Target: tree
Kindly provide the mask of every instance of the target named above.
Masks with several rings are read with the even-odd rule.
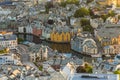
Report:
[[[18,40],[18,43],[25,41],[21,38],[16,39]]]
[[[93,1],[95,0],[87,0],[87,4],[92,2]]]
[[[86,19],[81,19],[81,21],[80,22],[83,29],[83,31],[87,31],[91,33],[94,33],[94,30],[90,24],[90,20]]]
[[[60,6],[64,7],[68,4],[72,4],[79,5],[79,0],[65,0],[67,1],[62,1],[60,4]]]
[[[40,65],[39,68],[40,71],[44,70],[43,69],[43,65]]]
[[[86,8],[83,7],[75,11],[74,16],[75,17],[77,18],[80,17],[88,16],[89,14],[89,10]]]
[[[94,33],[94,29],[89,25],[85,25],[87,26],[83,26],[83,31],[87,31],[93,34]]]
[[[92,73],[93,72],[92,65],[91,67],[88,63],[84,63],[86,64],[84,65],[87,73]]]
[[[87,19],[84,18],[80,20],[81,26],[83,26],[90,25],[90,21]]]
[[[109,11],[108,16],[114,17],[116,14],[114,11]]]
[[[118,19],[120,19],[120,15],[118,15]]]
[[[104,21],[104,23],[109,16],[106,14],[102,15],[101,16],[101,17]]]
[[[79,66],[78,68],[77,66],[76,72],[79,73],[86,73],[87,72],[84,66]]]
[[[79,4],[79,0],[66,0],[66,3],[69,4],[74,4],[78,5]]]
[[[77,67],[76,72],[79,73],[92,73],[93,71],[92,65],[91,67],[88,63],[85,63],[84,66],[81,66]]]
[[[116,74],[120,74],[120,70],[117,70],[112,73]]]

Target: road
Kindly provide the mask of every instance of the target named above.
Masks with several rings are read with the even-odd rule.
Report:
[[[21,45],[18,45],[17,50],[18,52],[21,56],[21,61],[22,63],[33,67],[37,70],[39,71],[39,69],[32,63],[34,62],[30,62],[29,51],[27,46],[23,45],[19,44]]]

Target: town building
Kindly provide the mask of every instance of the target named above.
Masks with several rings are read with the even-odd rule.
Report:
[[[115,74],[107,74],[95,73],[97,74],[91,73],[92,74],[86,73],[76,73],[76,69],[78,66],[71,62],[70,62],[67,64],[66,65],[60,72],[64,77],[66,80],[89,80],[87,79],[94,80],[94,79],[97,80],[101,79],[108,80],[118,80],[119,78],[119,76]],[[94,77],[94,78],[93,79],[93,77]]]
[[[111,59],[105,60],[104,61],[100,58],[99,57],[95,63],[93,61],[93,65],[94,69],[93,67],[93,73],[100,74],[102,73],[107,74],[113,74],[113,72],[119,70],[120,68],[119,59],[116,59],[120,57],[118,56],[116,56],[115,59]]]
[[[119,24],[107,24],[100,26],[95,30],[95,35],[97,39],[98,37],[98,39],[101,43],[102,46],[110,45],[115,44],[120,44],[120,35],[119,37],[120,33],[119,32],[120,28]]]
[[[118,0],[98,0],[96,1],[103,5],[110,5],[115,4],[113,5],[119,6],[120,5],[120,1]]]
[[[120,45],[119,44],[117,45],[109,45],[104,47],[104,54],[119,54],[120,52]]]
[[[70,42],[71,36],[72,35],[68,32],[59,32],[61,33],[57,32],[52,32],[50,36],[51,41],[56,42]]]
[[[18,43],[17,42],[17,36],[12,33],[14,32],[9,32],[4,31],[0,32],[0,47],[2,47],[12,49],[16,49]]]
[[[82,32],[84,33],[80,33],[72,37],[71,42],[71,49],[78,52],[82,53],[91,54],[89,55],[93,54],[97,54],[98,52],[97,46],[96,43],[90,34],[91,33]]]
[[[16,59],[15,56],[17,55],[11,54],[13,55],[8,54],[6,55],[2,54],[4,55],[0,55],[0,65],[7,64],[21,64],[21,62],[19,58]]]
[[[48,51],[47,46],[39,45],[35,45],[29,48],[30,52],[30,56],[29,54],[30,58],[30,60],[34,62],[42,60],[47,60],[48,58]]]

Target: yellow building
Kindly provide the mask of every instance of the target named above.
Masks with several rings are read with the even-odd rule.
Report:
[[[71,38],[71,33],[69,32],[60,32],[62,33],[56,32],[52,32],[50,35],[50,40],[54,42],[70,42]]]
[[[98,0],[99,4],[105,5],[109,5],[113,4],[117,6],[120,5],[120,0],[103,0],[105,1],[101,0],[103,1]]]
[[[102,46],[104,46],[116,44],[120,44],[120,35],[117,37],[116,37],[109,39],[105,40],[105,38],[101,38],[101,42],[100,40]]]

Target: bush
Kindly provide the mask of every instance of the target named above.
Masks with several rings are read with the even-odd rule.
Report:
[[[86,19],[81,19],[81,21],[80,22],[83,29],[83,31],[87,31],[91,33],[94,33],[94,30],[90,24],[90,20]]]
[[[43,69],[43,65],[41,65],[40,67],[39,65],[39,70],[42,71]]]
[[[116,70],[115,72],[114,70],[114,74],[120,74],[120,70]]]
[[[86,64],[83,66],[81,66],[77,67],[76,72],[79,73],[92,73],[93,71],[92,65],[91,67],[88,63],[84,63]]]
[[[74,16],[74,17],[78,18],[79,17],[84,17],[89,15],[89,10],[86,8],[83,7],[75,11]]]
[[[20,43],[24,41],[22,38],[18,38],[18,43]]]

